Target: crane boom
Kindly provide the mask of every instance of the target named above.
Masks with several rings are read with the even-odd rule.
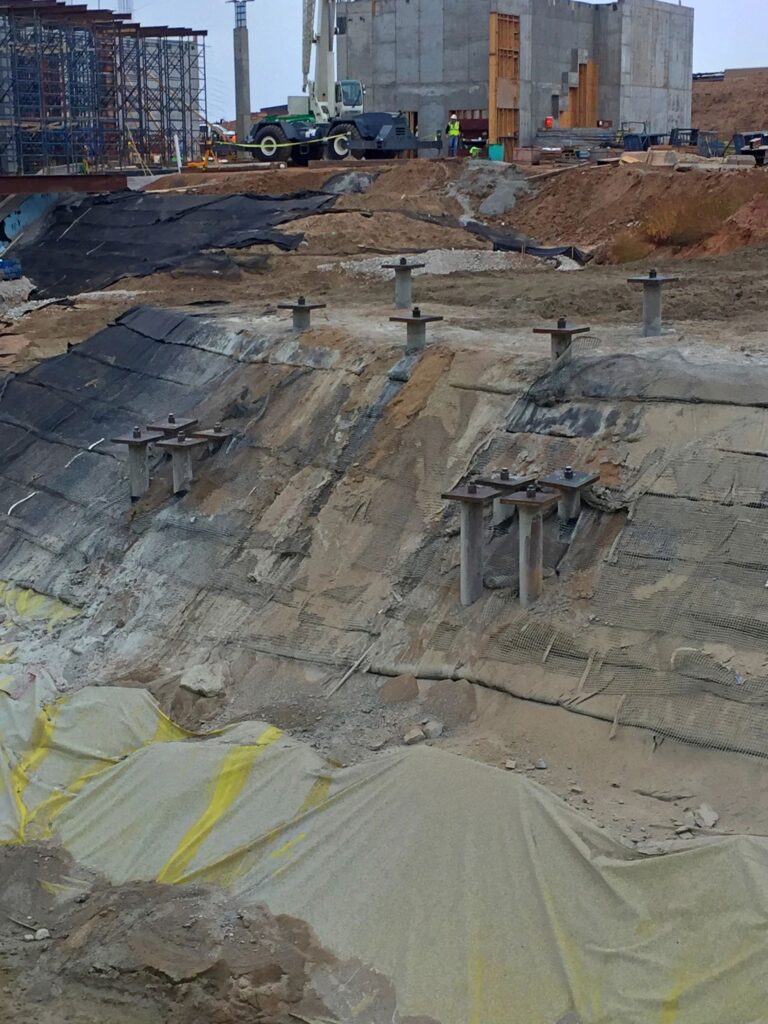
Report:
[[[302,54],[303,62],[302,68],[303,72],[303,89],[306,91],[308,87],[311,67],[311,58],[315,35],[316,7],[316,0],[303,0],[303,50]]]
[[[337,0],[320,0],[320,9],[319,24],[316,39],[314,95],[315,102],[327,119],[336,116],[336,24]]]

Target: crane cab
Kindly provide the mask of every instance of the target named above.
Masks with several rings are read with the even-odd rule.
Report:
[[[336,112],[335,116],[358,115],[364,113],[364,87],[360,81],[352,80],[343,80],[336,83],[335,94]]]

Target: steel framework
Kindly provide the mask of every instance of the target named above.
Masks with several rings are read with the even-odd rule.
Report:
[[[150,165],[170,162],[174,156],[174,136],[178,136],[183,158],[195,153],[199,124],[207,119],[206,97],[205,32],[185,28],[141,26],[125,14],[90,9],[85,5],[68,6],[55,0],[0,0],[0,173],[32,173],[57,166],[88,169],[139,163]]]

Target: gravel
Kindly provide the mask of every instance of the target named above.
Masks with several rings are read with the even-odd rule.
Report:
[[[543,270],[548,268],[537,258],[516,253],[481,250],[446,250],[431,250],[409,257],[409,261],[417,261],[426,265],[424,270],[415,270],[413,275],[446,275],[459,272],[478,272],[531,269],[538,267]],[[393,271],[383,269],[383,263],[393,263],[393,258],[377,257],[324,264],[318,268],[322,271],[342,271],[353,275],[387,279],[393,277]]]

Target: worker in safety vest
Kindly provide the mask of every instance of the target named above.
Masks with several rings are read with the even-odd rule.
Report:
[[[446,128],[446,133],[448,137],[449,147],[449,156],[456,157],[458,153],[461,133],[461,124],[455,112],[451,112],[448,124]]]

